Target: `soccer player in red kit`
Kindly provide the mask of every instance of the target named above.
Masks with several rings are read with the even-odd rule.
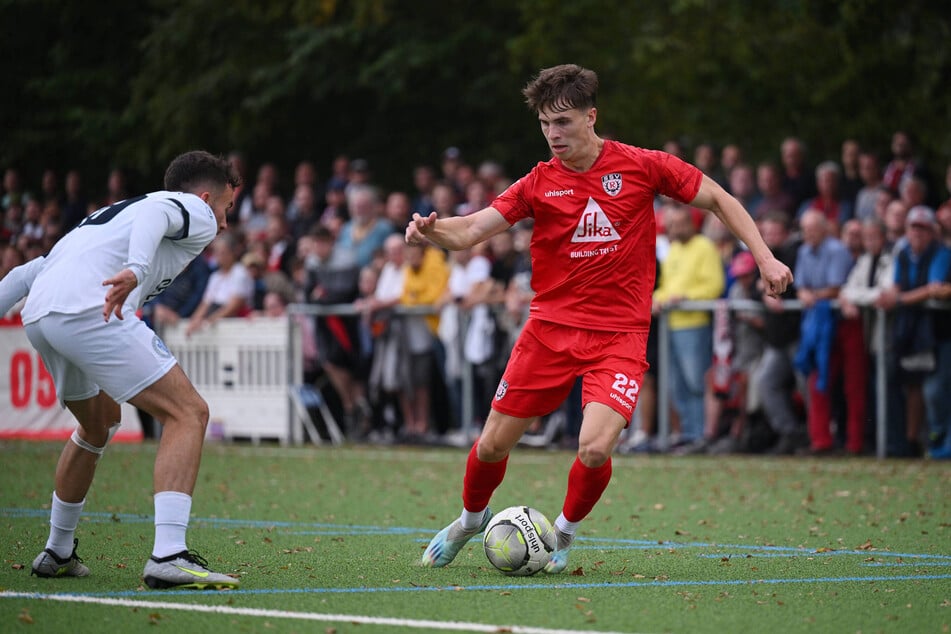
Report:
[[[791,270],[774,258],[742,205],[698,169],[665,152],[647,150],[600,138],[595,132],[597,79],[595,72],[572,64],[543,69],[523,90],[528,106],[535,111],[553,156],[508,188],[487,208],[466,216],[441,219],[415,214],[405,230],[407,243],[430,242],[450,250],[464,249],[506,230],[524,217],[535,219],[531,243],[533,299],[529,318],[513,350],[481,434],[469,453],[463,485],[462,515],[433,537],[422,558],[422,564],[438,568],[451,562],[469,539],[483,530],[491,518],[490,497],[503,480],[509,453],[536,418],[550,412],[565,399],[578,376],[583,378],[583,415],[577,456],[570,470],[564,506],[555,523],[557,547],[544,571],[555,574],[564,570],[576,529],[598,501],[611,478],[611,453],[635,410],[640,382],[647,367],[646,352],[655,270],[654,198],[658,193],[714,213],[751,249],[769,294],[779,296],[792,281]]]

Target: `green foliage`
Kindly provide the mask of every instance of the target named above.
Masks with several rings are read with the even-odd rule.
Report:
[[[519,89],[541,67],[571,61],[596,69],[601,79],[599,129],[631,143],[652,147],[676,137],[689,146],[702,141],[739,143],[753,159],[776,156],[781,137],[794,133],[809,142],[813,161],[837,156],[841,140],[849,136],[886,153],[891,132],[902,127],[919,135],[925,156],[939,168],[949,159],[951,104],[951,19],[943,3],[888,0],[692,0],[610,3],[599,0],[487,0],[483,2],[370,0],[309,2],[304,0],[141,0],[134,2],[63,3],[54,1],[0,0],[0,23],[14,25],[0,42],[0,72],[6,80],[0,107],[0,165],[18,164],[27,169],[123,163],[157,179],[169,157],[187,148],[242,149],[255,161],[273,160],[287,167],[306,157],[323,167],[339,151],[370,158],[378,181],[406,187],[412,163],[434,161],[444,146],[459,145],[470,160],[498,158],[515,177],[547,153],[530,113],[523,106]]]

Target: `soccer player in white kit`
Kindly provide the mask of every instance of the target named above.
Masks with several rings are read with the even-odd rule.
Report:
[[[0,283],[0,315],[25,295],[29,295],[21,314],[27,336],[40,354],[55,383],[57,396],[80,422],[58,459],[52,503],[49,540],[32,565],[32,573],[41,577],[88,576],[89,570],[76,554],[75,530],[99,459],[120,421],[120,403],[127,401],[155,417],[164,426],[154,465],[155,542],[142,577],[150,588],[234,588],[238,579],[208,570],[206,560],[186,546],[185,538],[209,412],[207,405],[159,337],[134,315],[139,308],[167,287],[225,228],[239,179],[226,161],[203,151],[192,151],[174,158],[164,175],[165,190],[127,199],[94,212],[59,241],[48,254],[13,270]]]

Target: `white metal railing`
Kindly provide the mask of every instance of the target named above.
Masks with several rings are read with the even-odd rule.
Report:
[[[662,449],[667,446],[670,434],[669,404],[670,338],[668,318],[671,310],[712,311],[724,301],[731,311],[745,310],[766,312],[766,307],[758,300],[719,300],[685,301],[665,307],[657,317],[658,321],[658,443]],[[876,442],[876,455],[880,458],[885,458],[887,445],[887,410],[888,400],[887,379],[888,347],[886,337],[887,328],[874,328],[874,355],[875,360]],[[308,304],[293,304],[288,307],[288,315],[325,316],[329,315],[354,316],[361,313],[351,304],[322,305]],[[472,367],[463,356],[462,431],[470,435],[473,407]],[[430,315],[438,312],[433,306],[419,306],[409,307],[397,306],[394,310],[394,315]],[[288,382],[293,386],[301,381],[299,364],[293,367],[288,364]],[[784,300],[783,309],[789,311],[800,311],[804,308],[798,300]],[[930,301],[922,305],[927,308],[950,309],[951,303]],[[884,320],[889,312],[879,308],[864,308],[874,311],[876,320]],[[467,311],[459,311],[462,322],[460,326],[460,339],[465,331]],[[288,341],[288,345],[294,345],[293,341]],[[833,306],[837,308],[837,303],[833,301]]]

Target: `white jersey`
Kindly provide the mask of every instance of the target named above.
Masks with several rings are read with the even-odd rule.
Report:
[[[50,313],[75,314],[103,307],[109,287],[103,285],[103,281],[128,268],[134,272],[139,282],[124,304],[123,311],[136,310],[167,287],[184,268],[210,244],[217,234],[218,224],[211,207],[194,194],[177,192],[160,191],[122,201],[94,212],[55,244],[31,286],[27,300],[21,314],[24,325],[31,323]]]

